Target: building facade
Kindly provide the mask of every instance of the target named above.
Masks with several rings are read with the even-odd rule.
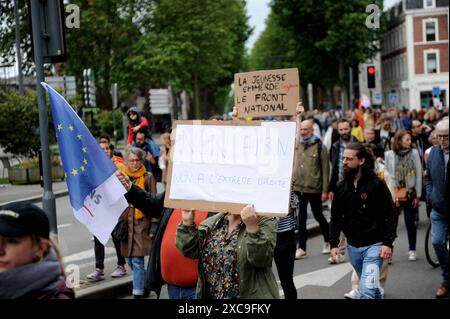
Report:
[[[387,27],[381,45],[382,90],[383,104],[387,106],[404,107],[411,109],[417,109],[430,106],[445,107],[449,105],[449,67],[448,62],[449,36],[448,32],[449,20],[449,0],[402,0],[387,11]]]

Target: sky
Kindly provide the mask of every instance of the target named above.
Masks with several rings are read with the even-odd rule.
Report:
[[[246,46],[249,50],[251,49],[261,33],[265,27],[265,20],[268,15],[270,11],[269,4],[270,0],[247,0],[247,14],[249,17],[249,25],[254,28],[253,33],[247,41]]]
[[[246,46],[250,51],[251,49],[261,33],[265,27],[265,20],[268,15],[270,11],[269,4],[270,0],[247,0],[247,14],[249,17],[249,25],[254,28],[253,33],[247,41]],[[384,7],[385,9],[390,7],[401,0],[384,0]]]

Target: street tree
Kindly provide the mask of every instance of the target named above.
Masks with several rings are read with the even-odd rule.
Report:
[[[272,0],[271,7],[280,27],[291,31],[297,44],[299,57],[302,67],[302,76],[307,82],[323,84],[330,87],[335,84],[341,85],[347,101],[347,90],[348,70],[350,66],[355,67],[359,64],[373,57],[379,49],[379,41],[382,29],[369,29],[365,23],[367,18],[366,7],[370,4],[376,4],[379,8],[383,8],[383,0],[366,0],[338,1],[326,0],[322,1],[306,0]]]
[[[245,43],[250,33],[245,12],[245,2],[241,0],[155,0],[154,4],[152,18],[145,35],[133,46],[133,50],[141,54],[127,58],[125,62],[127,68],[134,71],[128,73],[129,76],[147,79],[162,86],[170,84],[177,90],[186,90],[193,94],[194,106],[194,117],[198,118],[212,112],[214,100],[226,92],[223,87],[229,87],[233,80],[233,74],[241,70],[244,65],[244,57]]]

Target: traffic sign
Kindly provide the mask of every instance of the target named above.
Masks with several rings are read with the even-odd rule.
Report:
[[[48,77],[45,77],[45,82],[53,87],[57,89],[61,88],[65,97],[69,97],[77,95],[76,94],[76,85],[75,76],[52,76]]]
[[[389,103],[392,105],[396,103],[398,98],[398,94],[396,93],[389,93],[388,96]]]
[[[170,93],[169,89],[152,89],[149,91],[150,99],[150,103],[151,113],[155,115],[170,114],[171,114],[171,107],[172,109]]]
[[[434,87],[433,86],[432,91],[433,96],[439,96],[441,92],[441,91],[440,87]]]
[[[377,105],[381,105],[382,103],[382,94],[378,92],[376,92],[373,96],[373,104]]]

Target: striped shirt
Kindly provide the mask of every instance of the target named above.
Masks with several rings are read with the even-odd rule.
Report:
[[[278,225],[277,230],[278,233],[289,231],[295,229],[295,221],[292,212],[291,212],[286,216],[277,218]]]

